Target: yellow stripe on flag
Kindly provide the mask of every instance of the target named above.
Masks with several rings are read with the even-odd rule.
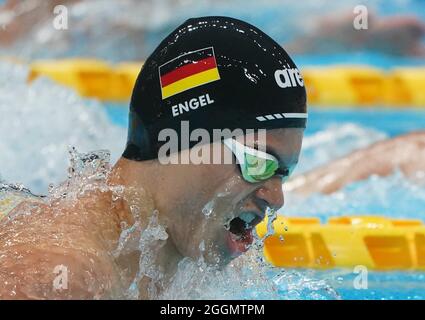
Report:
[[[162,88],[162,99],[169,97],[176,94],[198,86],[220,79],[219,73],[217,68],[213,68],[185,78],[175,82],[167,86]]]

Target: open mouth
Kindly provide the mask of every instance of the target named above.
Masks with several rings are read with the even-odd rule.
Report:
[[[254,213],[250,212],[243,212],[243,213],[231,220],[228,225],[228,230],[234,235],[242,238],[256,226],[262,219],[260,216]]]
[[[238,216],[234,218],[225,226],[228,231],[228,245],[233,255],[237,255],[247,251],[249,247],[253,240],[252,231],[255,226],[262,220],[261,216],[255,213],[251,212],[243,212]]]

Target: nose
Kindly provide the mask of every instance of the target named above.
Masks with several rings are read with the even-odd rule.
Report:
[[[284,197],[282,187],[282,181],[279,177],[275,177],[270,179],[260,188],[256,192],[256,197],[263,200],[267,202],[268,206],[272,209],[276,210],[281,208],[284,204]]]

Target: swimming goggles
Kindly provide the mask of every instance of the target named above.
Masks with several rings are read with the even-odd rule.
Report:
[[[264,181],[272,177],[277,175],[281,176],[283,181],[286,181],[292,172],[295,166],[289,168],[280,166],[276,157],[267,153],[244,145],[234,139],[230,138],[222,141],[233,153],[237,160],[242,176],[247,182],[256,183]]]

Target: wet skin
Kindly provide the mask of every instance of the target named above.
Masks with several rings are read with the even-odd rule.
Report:
[[[157,160],[137,162],[121,158],[113,168],[107,180],[108,188],[93,188],[72,199],[57,199],[45,204],[25,202],[11,213],[12,220],[3,220],[0,229],[0,283],[4,284],[0,289],[0,299],[84,298],[121,298],[138,270],[140,254],[138,236],[130,237],[117,254],[119,239],[123,229],[140,221],[140,229],[145,229],[154,209],[159,211],[159,222],[167,231],[168,239],[157,244],[154,265],[163,272],[165,284],[174,273],[178,262],[185,256],[196,259],[203,255],[206,261],[220,267],[225,265],[244,250],[239,246],[229,247],[227,240],[229,233],[225,226],[230,220],[245,212],[255,215],[251,228],[262,219],[266,207],[278,209],[284,204],[281,177],[276,176],[264,182],[255,184],[248,183],[242,179],[236,164],[162,165]],[[267,148],[273,151],[280,161],[288,166],[297,163],[302,141],[303,129],[278,129],[267,132]],[[55,280],[59,274],[57,266],[66,266],[68,273],[68,288],[55,289]],[[140,298],[150,298],[145,289],[150,280],[145,277],[139,282]],[[112,190],[118,186],[125,186],[124,192],[117,197]],[[255,145],[255,137],[246,137],[246,145]],[[208,216],[202,212],[205,207],[212,209]],[[205,251],[199,250],[202,242]],[[231,151],[223,147],[223,152]],[[158,289],[163,289],[159,282]]]

